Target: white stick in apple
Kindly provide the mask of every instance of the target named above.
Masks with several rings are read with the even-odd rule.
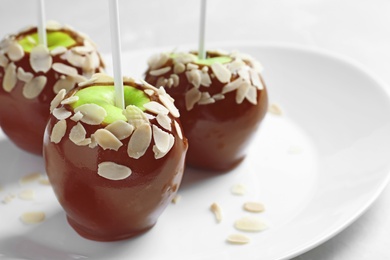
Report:
[[[204,59],[206,58],[205,43],[205,34],[206,12],[206,8],[207,0],[201,0],[201,4],[200,21],[199,40],[198,58],[200,59]]]
[[[45,7],[44,0],[38,0],[38,34],[39,44],[43,45],[43,46],[47,47],[46,27],[45,22]]]
[[[124,110],[124,94],[123,85],[122,68],[121,51],[120,34],[119,16],[118,7],[118,0],[108,0],[109,4],[110,22],[111,38],[112,60],[114,72],[113,71],[114,76],[115,94],[115,105],[120,108]]]

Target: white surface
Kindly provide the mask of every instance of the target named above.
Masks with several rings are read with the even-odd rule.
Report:
[[[35,183],[27,185],[17,184],[20,177],[33,171],[43,171],[43,159],[17,150],[3,135],[0,142],[1,166],[5,174],[0,177],[3,190],[0,195],[16,194],[30,187],[37,192],[37,198],[31,202],[15,199],[9,203],[0,205],[0,255],[6,258],[31,259],[108,259],[176,259],[283,259],[294,256],[321,243],[340,231],[361,215],[377,197],[389,180],[390,130],[390,98],[382,82],[374,78],[359,66],[328,53],[280,45],[235,45],[226,48],[238,48],[262,61],[263,65],[268,68],[264,75],[266,82],[274,87],[270,91],[271,101],[281,106],[284,112],[283,116],[268,114],[259,133],[253,143],[247,159],[235,170],[226,174],[217,175],[191,170],[186,171],[184,180],[179,192],[183,197],[179,204],[169,206],[151,231],[135,239],[111,243],[100,243],[86,240],[78,236],[66,223],[65,217],[50,188]],[[248,234],[252,242],[243,246],[229,245],[224,241],[229,234],[237,232],[233,227],[234,220],[249,214],[242,210],[243,203],[251,200],[264,202],[267,209],[265,213],[257,214],[270,226],[265,232]],[[23,212],[36,210],[47,212],[47,218],[42,224],[27,226],[21,223],[19,217]],[[222,207],[224,217],[222,223],[216,224],[208,206],[217,201]],[[143,63],[155,50],[125,54],[123,59]],[[230,188],[237,183],[245,184],[248,191],[243,197],[230,194]],[[145,66],[134,72],[138,74],[145,70]]]
[[[383,79],[388,85],[390,82],[390,35],[389,30],[390,18],[389,14],[390,2],[386,0],[325,0],[274,0],[270,1],[260,0],[209,0],[206,38],[208,42],[247,41],[286,42],[325,48],[353,58],[368,67]],[[128,51],[152,47],[192,44],[196,46],[198,35],[198,19],[199,1],[157,0],[131,1],[119,0],[121,10],[123,49]],[[387,246],[390,235],[390,187],[387,187],[384,192],[369,211],[339,235],[322,245],[298,258],[299,260],[358,259],[390,259],[390,251]],[[47,19],[55,19],[72,25],[76,28],[89,34],[98,44],[103,52],[109,52],[110,47],[107,0],[51,0],[46,2]],[[16,31],[25,26],[36,22],[34,1],[22,0],[0,0],[0,35]]]

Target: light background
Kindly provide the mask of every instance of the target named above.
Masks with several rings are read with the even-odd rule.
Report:
[[[284,42],[319,47],[348,56],[363,64],[390,85],[390,1],[386,0],[250,0],[209,0],[207,12],[207,33],[206,38],[208,43],[223,42]],[[123,51],[133,51],[138,49],[168,46],[196,45],[198,40],[199,0],[119,0],[120,8]],[[367,212],[353,224],[331,240],[295,259],[297,260],[331,260],[390,259],[390,249],[387,245],[390,237],[390,187],[388,187],[381,196]],[[68,24],[89,35],[98,45],[103,53],[110,53],[110,38],[107,0],[46,0],[47,19],[51,19]],[[0,0],[0,36],[11,33],[36,22],[36,0]]]

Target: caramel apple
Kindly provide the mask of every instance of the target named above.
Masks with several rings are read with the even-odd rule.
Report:
[[[183,128],[190,145],[187,156],[187,164],[194,167],[216,171],[226,171],[232,169],[244,159],[248,145],[259,126],[266,113],[268,104],[267,92],[261,74],[262,66],[249,56],[237,52],[229,53],[218,51],[208,51],[205,59],[199,59],[195,53],[163,53],[152,56],[148,62],[149,67],[146,73],[145,80],[151,84],[164,87],[169,95],[175,100],[175,104],[180,111]]]
[[[61,89],[68,91],[74,88],[77,83],[85,80],[93,74],[102,70],[104,66],[93,42],[87,37],[66,26],[61,25],[55,22],[48,22],[47,27],[47,47],[38,44],[37,27],[31,27],[13,35],[6,36],[0,43],[0,126],[7,136],[19,147],[29,152],[41,155],[44,130],[48,119],[50,102]]]
[[[96,74],[88,81],[81,83],[79,87],[66,94],[63,90],[56,96],[51,105],[51,115],[44,135],[44,156],[47,174],[59,201],[66,213],[69,224],[82,236],[89,239],[104,241],[124,239],[144,232],[154,226],[159,216],[175,195],[181,182],[187,148],[187,139],[183,136],[178,112],[171,98],[163,88],[158,89],[145,82],[137,82],[130,78],[124,78],[124,92],[126,109],[122,110],[114,105],[114,84],[112,78],[102,74]]]

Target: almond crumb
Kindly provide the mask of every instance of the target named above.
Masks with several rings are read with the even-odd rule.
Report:
[[[44,221],[45,219],[45,213],[43,212],[39,212],[40,211],[36,212],[27,212],[22,214],[20,218],[23,223],[28,224],[36,224]]]
[[[182,196],[178,194],[172,199],[172,203],[174,204],[178,204],[180,201]]]
[[[283,113],[281,107],[276,104],[271,104],[268,108],[268,112],[274,115],[281,116]]]
[[[217,203],[213,203],[210,207],[210,210],[214,213],[217,223],[220,223],[222,220],[222,211],[220,207]]]
[[[242,218],[237,220],[234,225],[236,229],[243,231],[252,232],[259,232],[264,230],[267,226],[262,220],[256,217],[248,216]]]
[[[35,197],[35,193],[34,191],[29,189],[30,190],[25,190],[19,193],[18,196],[20,199],[25,200],[33,200]]]
[[[36,172],[29,174],[21,178],[19,182],[21,183],[19,184],[25,184],[33,182],[37,180],[41,177],[41,173],[37,172]]]
[[[245,204],[244,202],[243,208],[247,211],[256,213],[263,212],[265,209],[263,204],[258,202],[246,202]]]
[[[250,239],[246,236],[242,234],[232,234],[227,237],[227,242],[228,242],[232,244],[246,244],[250,242]]]
[[[246,187],[242,184],[236,184],[231,188],[231,192],[235,195],[244,195],[246,191]]]

